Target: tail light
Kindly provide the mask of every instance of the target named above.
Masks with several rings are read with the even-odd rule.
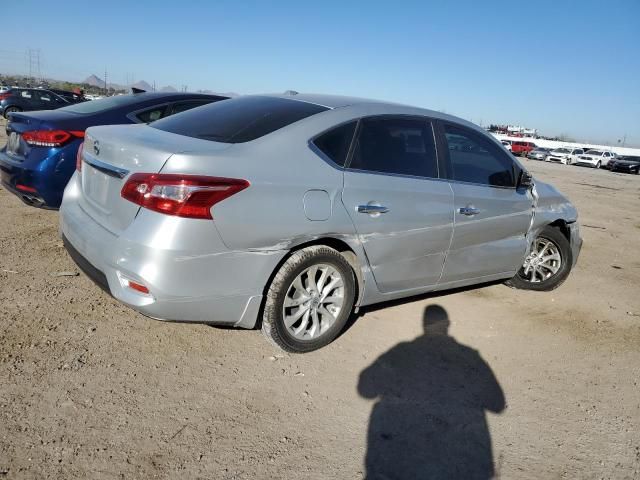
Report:
[[[82,168],[82,158],[84,145],[84,141],[80,143],[77,154],[76,159],[76,170],[81,172]]]
[[[249,187],[250,183],[246,180],[229,178],[174,174],[154,174],[138,173],[132,175],[123,186],[121,193],[122,197],[145,208],[158,212],[181,217],[200,219],[212,219],[211,208],[217,203]]]
[[[21,135],[23,140],[28,144],[33,146],[58,147],[62,146],[71,140],[77,138],[84,138],[84,131],[45,130],[26,131]]]
[[[12,94],[10,93],[3,93],[1,94],[0,95],[0,101],[4,100],[12,96]]]

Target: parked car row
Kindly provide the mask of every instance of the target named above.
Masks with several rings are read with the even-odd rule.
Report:
[[[100,125],[147,123],[196,107],[227,98],[213,95],[182,93],[142,93],[110,97],[89,102],[78,103],[52,111],[24,112],[12,112],[6,128],[8,143],[0,152],[0,172],[3,185],[31,206],[57,209],[60,205],[64,189],[75,170],[77,152],[88,127]]]
[[[60,230],[64,246],[82,271],[109,294],[137,311],[157,319],[204,322],[251,328],[259,326],[270,341],[289,352],[308,352],[330,343],[341,331],[355,308],[427,292],[501,280],[516,288],[544,291],[559,287],[576,263],[582,242],[574,206],[552,186],[531,177],[518,160],[482,129],[461,119],[435,111],[363,99],[321,95],[255,95],[222,100],[218,97],[142,94],[83,103],[54,112],[11,114],[9,143],[0,153],[3,184],[23,199],[30,188],[41,206],[50,201],[43,196],[58,174],[55,165],[66,162],[76,149],[75,172],[66,186],[60,208]],[[126,121],[137,125],[85,126]]]
[[[595,168],[604,168],[614,171],[630,173],[639,173],[638,161],[640,157],[632,156],[620,156],[610,151],[598,149],[571,147],[548,148],[535,146],[532,142],[521,142],[517,141],[501,140],[502,144],[515,155],[517,151],[521,155],[529,159],[560,163],[567,165],[589,166]]]
[[[86,101],[83,95],[65,90],[53,89],[27,88],[14,88],[13,87],[0,92],[0,114],[8,119],[11,113],[44,110],[51,110],[61,108],[73,104]]]

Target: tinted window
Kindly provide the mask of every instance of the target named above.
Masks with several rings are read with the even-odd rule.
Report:
[[[585,153],[587,154],[595,156],[601,156],[603,153],[601,151],[595,150],[589,150]]]
[[[430,122],[426,120],[395,118],[375,119],[363,119],[350,168],[369,171],[437,178],[438,176],[437,160],[432,127]]]
[[[153,107],[138,113],[135,115],[138,120],[144,123],[149,123],[161,119],[164,115],[167,109],[167,105],[161,106]]]
[[[101,99],[84,102],[61,108],[60,110],[74,113],[85,114],[89,114],[103,111],[109,109],[136,103],[144,100],[144,97],[133,95],[119,95],[117,96],[109,97]]]
[[[172,107],[170,115],[176,114],[185,111],[189,110],[193,108],[205,105],[212,102],[209,100],[203,100],[201,101],[191,101],[181,102],[175,103]]]
[[[491,141],[472,131],[451,125],[445,125],[445,131],[452,171],[453,180],[496,186],[513,187],[515,183],[514,165],[510,158],[496,145]]]
[[[344,166],[349,149],[357,123],[354,121],[335,128],[317,137],[313,142],[318,148],[334,162],[340,166]]]
[[[54,95],[49,92],[37,92],[37,96],[39,99],[41,101],[50,103],[54,101]]]
[[[291,99],[255,96],[247,96],[218,102],[199,108],[168,117],[152,124],[154,128],[186,136],[227,143],[240,143],[254,140],[293,123],[315,114],[328,110],[326,107]]]

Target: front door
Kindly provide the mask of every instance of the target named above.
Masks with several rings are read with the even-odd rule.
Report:
[[[351,160],[344,174],[343,202],[354,224],[365,251],[379,290],[386,293],[413,289],[435,285],[440,278],[453,227],[453,194],[448,181],[439,179],[434,132],[431,121],[427,118],[383,116],[363,119],[360,123]]]
[[[455,222],[453,240],[446,260],[441,283],[455,282],[477,278],[513,273],[519,269],[523,262],[527,245],[526,234],[530,225],[533,211],[533,202],[530,191],[516,188],[516,176],[519,170],[510,156],[484,135],[469,128],[447,123],[443,127],[449,162],[447,166],[454,196],[454,208]]]

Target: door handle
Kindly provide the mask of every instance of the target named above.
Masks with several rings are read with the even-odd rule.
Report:
[[[480,210],[471,205],[468,206],[459,208],[459,213],[463,215],[469,216],[473,216],[479,214]]]
[[[377,215],[388,212],[389,208],[381,205],[373,204],[367,204],[365,205],[359,205],[357,208],[357,212],[362,213]]]

